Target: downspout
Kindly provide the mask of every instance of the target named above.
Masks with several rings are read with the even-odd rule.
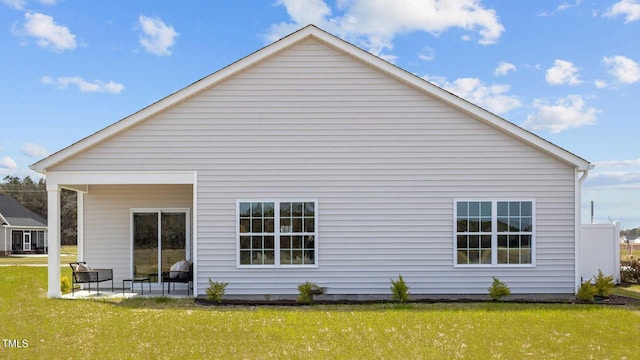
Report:
[[[587,179],[589,171],[593,169],[596,166],[589,164],[587,169],[583,170],[577,169],[577,174],[583,173],[577,178],[576,185],[575,214],[575,258],[575,271],[574,290],[577,291],[581,284],[580,266],[581,256],[580,257],[581,249],[581,222],[582,184]]]

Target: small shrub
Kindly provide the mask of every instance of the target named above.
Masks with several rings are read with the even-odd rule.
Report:
[[[315,290],[319,288],[320,287],[316,284],[315,284],[308,281],[306,282],[298,285],[299,295],[297,301],[301,303],[312,303],[313,301],[313,295]]]
[[[629,257],[629,265],[621,271],[621,282],[635,283],[640,284],[640,260],[635,257]]]
[[[492,299],[497,301],[504,297],[508,296],[512,293],[511,292],[509,288],[504,282],[500,281],[497,277],[493,277],[493,282],[491,286],[488,290],[489,290],[489,295]]]
[[[612,290],[615,285],[613,276],[605,276],[599,268],[598,275],[594,277],[595,295],[603,297],[608,297],[611,293]]]
[[[409,290],[409,286],[405,282],[402,276],[403,275],[399,275],[398,280],[391,279],[391,284],[390,288],[392,293],[392,298],[391,296],[392,301],[403,303],[410,300]]]
[[[579,288],[577,294],[576,292],[576,296],[579,301],[586,302],[593,302],[594,300],[595,290],[591,284],[589,280],[588,280],[584,282],[583,282]]]
[[[207,299],[212,302],[221,303],[223,299],[228,283],[212,281],[209,277],[209,287],[206,289]]]
[[[71,291],[71,282],[67,276],[64,276],[60,278],[60,288],[62,293],[67,293]]]

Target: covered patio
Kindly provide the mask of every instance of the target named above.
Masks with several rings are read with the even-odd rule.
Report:
[[[162,296],[161,276],[174,262],[185,259],[193,262],[193,292],[188,295],[186,284],[175,284],[176,290],[164,295],[174,297],[197,296],[196,252],[197,224],[196,202],[197,190],[197,174],[193,172],[61,172],[46,172],[47,180],[49,229],[48,286],[47,297],[52,298],[117,298],[137,296],[140,292],[139,283],[135,283],[134,291],[122,291],[123,280],[142,276],[151,278],[151,292],[145,282],[144,296]],[[112,286],[100,286],[100,297],[96,293],[94,283],[90,293],[84,289],[63,297],[60,288],[60,265],[60,246],[60,193],[63,188],[77,192],[78,261],[83,261],[95,269],[113,269],[114,292],[110,292]]]

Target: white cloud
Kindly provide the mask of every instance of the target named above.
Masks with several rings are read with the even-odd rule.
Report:
[[[596,162],[595,165],[598,167],[625,167],[636,166],[640,167],[640,159],[635,159],[633,160],[613,160]]]
[[[3,3],[8,6],[17,10],[24,10],[26,4],[26,0],[2,0],[2,4]]]
[[[418,58],[425,61],[431,61],[435,59],[435,51],[434,49],[429,47],[425,47],[418,55]]]
[[[82,78],[77,76],[71,77],[62,77],[54,78],[47,76],[41,77],[41,83],[48,85],[53,85],[60,89],[65,89],[70,85],[76,85],[81,92],[86,93],[94,93],[99,92],[115,94],[119,93],[124,89],[124,85],[110,81],[106,83],[98,80],[91,82],[87,81]]]
[[[425,79],[463,98],[496,114],[503,114],[522,105],[519,99],[514,96],[510,96],[506,94],[510,89],[509,85],[499,84],[486,85],[476,78],[459,78],[452,82],[448,82],[445,78],[439,77],[425,77]]]
[[[422,31],[437,35],[451,28],[458,28],[479,34],[479,44],[494,44],[505,30],[494,10],[483,7],[479,0],[433,1],[397,0],[393,1],[381,0],[339,0],[335,9],[341,13],[335,16],[332,9],[322,0],[278,0],[277,4],[285,7],[292,21],[273,24],[265,37],[268,42],[274,41],[303,26],[314,24],[328,31],[366,48],[377,56],[393,48],[393,40],[396,35],[418,31]]]
[[[46,5],[56,5],[58,1],[59,0],[39,0],[40,3]]]
[[[174,45],[177,37],[179,33],[175,31],[173,27],[167,25],[161,20],[139,15],[139,23],[143,33],[139,39],[140,44],[149,52],[155,55],[162,56],[171,55],[171,49]]]
[[[605,81],[600,79],[594,81],[595,86],[600,89],[606,88],[608,85],[609,84]]]
[[[558,59],[554,61],[554,66],[548,69],[547,69],[545,78],[548,83],[552,85],[560,85],[564,84],[571,85],[577,85],[583,82],[579,79],[578,70],[571,62],[563,60]]]
[[[5,158],[0,159],[0,169],[8,169],[10,170],[17,169],[17,165],[15,161],[10,157],[8,156],[3,157]]]
[[[507,75],[510,71],[516,71],[517,69],[515,65],[507,62],[501,61],[498,65],[494,72],[495,76],[503,76]]]
[[[580,5],[582,1],[583,0],[576,0],[573,2],[565,2],[559,5],[554,11],[550,12],[546,12],[546,11],[539,14],[538,16],[544,16],[544,17],[548,16],[552,16],[559,12],[565,11],[574,7],[576,7]]]
[[[635,0],[621,0],[615,4],[603,14],[606,17],[613,18],[619,15],[625,15],[625,23],[629,23],[640,19],[640,4]]]
[[[547,130],[553,133],[558,133],[571,128],[576,128],[588,125],[594,125],[597,120],[597,113],[600,111],[592,107],[587,107],[581,96],[577,95],[570,95],[565,98],[558,99],[554,104],[550,104],[545,100],[535,99],[534,106],[538,111],[534,114],[529,115],[523,125],[526,128],[534,130]]]
[[[25,16],[26,21],[24,25],[24,30],[26,35],[36,38],[37,45],[41,47],[59,52],[62,51],[75,49],[77,45],[75,37],[66,26],[59,25],[54,22],[53,17],[38,13],[26,13]]]
[[[616,78],[617,81],[624,84],[629,84],[634,83],[640,81],[640,68],[639,64],[632,60],[624,56],[614,56],[610,57],[603,57],[603,64],[609,67],[608,73]]]
[[[45,148],[39,145],[31,143],[24,143],[20,151],[22,152],[22,153],[31,157],[40,158],[45,157],[49,155],[49,151]]]

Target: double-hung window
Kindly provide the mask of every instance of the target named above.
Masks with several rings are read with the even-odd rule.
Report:
[[[455,200],[454,246],[455,250],[454,265],[533,265],[535,249],[534,234],[535,221],[534,214],[535,203],[531,200],[502,200],[496,201],[486,200]]]
[[[272,267],[299,266],[314,267],[317,263],[317,201],[239,201],[237,205],[237,240],[238,266],[267,266]]]

